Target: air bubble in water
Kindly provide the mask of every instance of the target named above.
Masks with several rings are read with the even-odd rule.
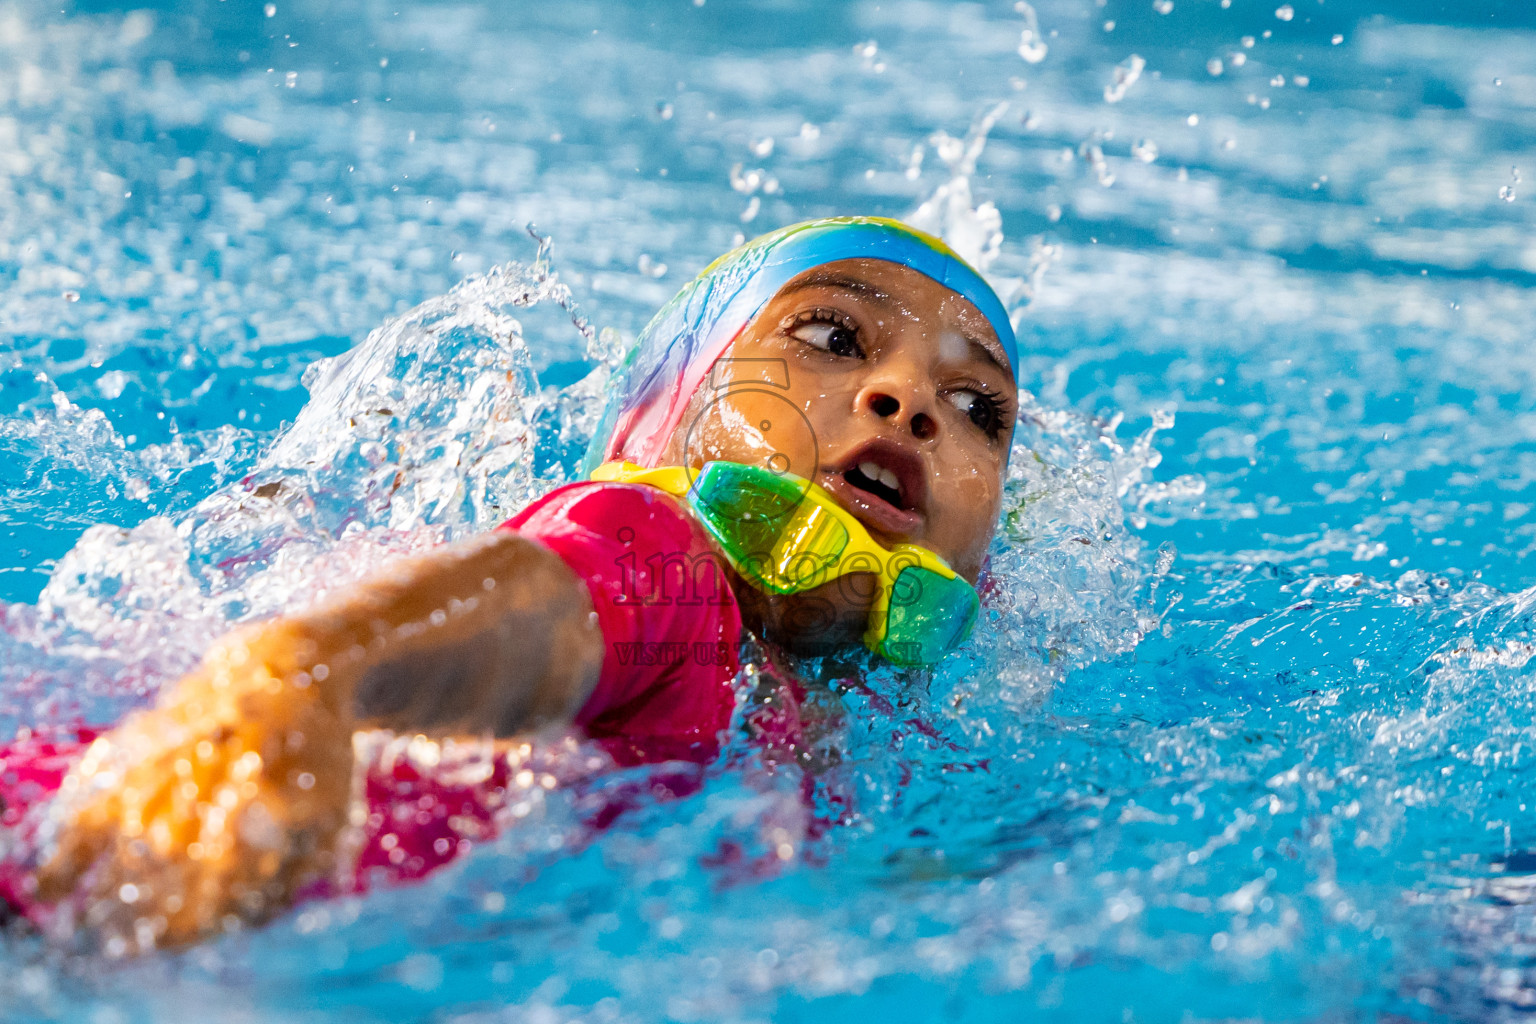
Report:
[[[1294,18],[1295,10],[1291,5],[1287,4],[1280,7],[1274,12],[1277,19],[1288,22]]]
[[[1212,58],[1207,63],[1206,67],[1209,74],[1214,77],[1222,74],[1224,70],[1223,62],[1218,58]]]
[[[1139,79],[1146,64],[1145,59],[1134,53],[1115,67],[1111,83],[1104,88],[1104,100],[1108,103],[1119,102],[1134,83]]]
[[[275,16],[277,9],[275,4],[269,3],[264,6],[264,13],[267,18],[271,18]]]
[[[1017,52],[1027,62],[1032,64],[1041,62],[1047,54],[1048,48],[1039,28],[1037,15],[1033,7],[1023,0],[1015,4],[1015,10],[1022,16],[1024,23]]]
[[[758,158],[766,158],[771,154],[774,148],[775,141],[773,137],[769,136],[758,140],[754,140],[750,145],[751,152]]]
[[[1170,14],[1174,8],[1173,0],[1154,0],[1153,7],[1158,14],[1165,15]]]
[[[1131,149],[1131,154],[1137,161],[1148,164],[1153,163],[1158,158],[1159,150],[1155,142],[1150,139],[1142,139],[1134,143]]]

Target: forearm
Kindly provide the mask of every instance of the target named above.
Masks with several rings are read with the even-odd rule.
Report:
[[[351,691],[351,709],[359,725],[446,734],[492,734],[503,737],[572,719],[595,684],[601,667],[603,645],[586,587],[559,558],[543,546],[509,532],[499,532],[445,548],[425,558],[401,563],[350,600],[306,614],[301,620],[317,638],[317,647],[339,662]]]

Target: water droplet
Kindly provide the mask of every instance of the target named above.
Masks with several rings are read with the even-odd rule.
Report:
[[[1044,59],[1048,51],[1048,47],[1040,30],[1037,15],[1033,7],[1023,0],[1015,4],[1015,10],[1022,16],[1024,23],[1017,51],[1022,59],[1031,64],[1038,63]]]
[[[1114,174],[1110,171],[1108,164],[1098,140],[1097,133],[1093,138],[1082,143],[1078,150],[1079,154],[1092,168],[1100,185],[1107,188],[1113,185],[1116,179]]]
[[[1104,100],[1108,103],[1118,103],[1141,75],[1146,63],[1143,57],[1133,53],[1128,58],[1116,65],[1111,83],[1104,88]]]

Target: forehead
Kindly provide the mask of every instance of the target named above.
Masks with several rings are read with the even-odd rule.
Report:
[[[826,263],[803,272],[784,284],[769,302],[770,307],[793,302],[804,293],[826,289],[846,292],[864,303],[926,323],[952,328],[979,349],[1011,379],[1012,373],[1007,357],[990,322],[968,299],[934,279],[905,265],[882,259],[851,258]]]

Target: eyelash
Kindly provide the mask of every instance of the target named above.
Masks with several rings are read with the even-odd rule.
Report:
[[[797,328],[814,323],[818,323],[845,329],[854,334],[854,342],[859,351],[859,358],[864,357],[863,348],[862,333],[851,317],[834,310],[815,308],[794,315],[786,320],[782,328],[785,334],[792,335]],[[821,351],[818,347],[802,340],[801,343]]]
[[[990,428],[984,428],[987,435],[994,440],[1001,436],[1006,427],[1008,408],[1001,392],[978,382],[968,382],[958,390],[973,392],[987,407],[994,425]]]

